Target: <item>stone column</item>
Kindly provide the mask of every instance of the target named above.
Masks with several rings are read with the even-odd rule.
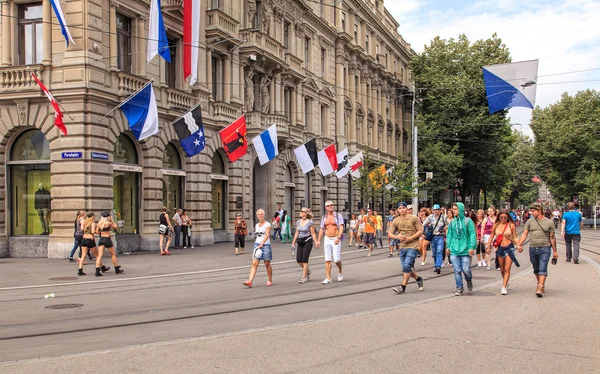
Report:
[[[222,58],[222,62],[224,71],[223,94],[223,100],[226,104],[231,102],[231,58],[225,54]]]
[[[396,140],[396,130],[395,132],[396,126],[396,92],[393,88],[392,93],[390,100],[390,116],[392,124],[392,130],[391,134],[390,145],[391,149],[388,150],[388,153],[394,155],[394,163],[397,158],[395,138]]]
[[[350,72],[349,79],[349,92],[350,100],[352,107],[351,115],[349,120],[350,122],[348,127],[349,129],[349,134],[346,134],[347,138],[347,142],[350,141],[356,141],[356,92],[357,88],[355,83],[356,75],[356,62],[352,62],[349,71]]]
[[[43,0],[43,15],[42,19],[43,23],[43,55],[42,64],[46,65],[50,65],[52,61],[52,7],[49,0]],[[3,21],[3,24],[8,23],[8,19],[6,17]],[[5,45],[4,48],[8,49],[9,45]]]
[[[206,53],[206,82],[208,90],[209,94],[210,92],[210,97],[212,97],[212,50],[211,48],[207,48]],[[211,99],[216,100],[214,97]]]
[[[235,48],[232,55],[232,60],[231,62],[233,75],[232,73],[231,96],[231,102],[241,103],[241,93],[244,92],[244,69],[240,63],[239,49]],[[236,72],[240,72],[237,75]]]
[[[137,19],[137,32],[138,40],[136,52],[137,52],[137,69],[138,75],[142,76],[146,76],[146,68],[147,50],[146,52],[147,45],[147,41],[143,38],[148,35],[145,31],[145,17],[139,16]]]
[[[300,118],[302,119],[302,123],[305,127],[305,131],[310,131],[310,129],[306,128],[306,124],[307,124],[306,120],[304,117],[304,106],[303,99],[304,101],[303,88],[302,82],[297,85],[296,101],[297,105],[297,111],[299,114],[297,115],[297,119]]]
[[[110,4],[109,13],[109,28],[110,32],[109,39],[109,67],[112,72],[118,70],[117,49],[118,49],[117,44],[116,10],[119,4],[112,0],[108,3]]]
[[[336,82],[335,80],[336,88],[336,110],[335,117],[336,131],[335,135],[340,134],[345,136],[344,131],[344,92],[346,88],[344,85],[344,53],[343,49],[344,47],[342,41],[338,40],[336,43],[336,55],[335,59],[336,63]],[[323,134],[323,136],[327,136],[327,134]]]
[[[275,114],[276,112],[276,93],[277,95],[276,86],[276,81],[277,77],[274,73],[271,78],[270,84],[269,95],[270,105],[268,114]]]
[[[372,79],[371,94],[371,107],[373,111],[374,117],[374,121],[372,134],[371,139],[372,148],[377,148],[381,146],[377,143],[378,123],[378,85],[376,77],[375,79]]]
[[[4,17],[2,20],[2,66],[11,66],[11,50],[10,46],[11,34],[10,20],[8,17],[10,13],[10,3],[7,1],[2,1],[2,14]]]
[[[362,120],[362,124],[361,128],[362,132],[362,142],[366,144],[369,142],[368,135],[368,108],[369,108],[367,87],[368,77],[368,73],[366,69],[362,71],[361,78],[361,100],[364,113]]]
[[[166,82],[166,62],[163,58],[159,58],[159,84],[162,85],[160,86],[168,84]]]
[[[381,92],[382,92],[381,99],[380,101],[382,106],[381,111],[381,113],[384,125],[382,137],[382,144],[380,146],[383,153],[387,153],[388,152],[387,143],[387,111],[386,112],[387,106],[387,98],[388,100],[387,94],[388,90],[384,87]]]
[[[297,87],[292,88],[291,99],[291,116],[290,125],[296,125],[297,120],[298,102],[297,103],[298,99]]]
[[[284,94],[283,93],[283,88],[281,76],[281,73],[277,73],[274,77],[275,83],[274,82],[275,90],[275,95],[271,95],[276,97],[274,98],[275,102],[275,114],[282,115],[283,113],[283,104],[282,106]]]

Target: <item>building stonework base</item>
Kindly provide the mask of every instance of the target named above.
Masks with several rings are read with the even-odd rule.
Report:
[[[22,236],[24,237],[10,237],[8,245],[8,253],[10,257],[17,257],[21,258],[25,257],[34,258],[48,258],[49,253],[48,251],[49,237],[30,236],[28,237]]]
[[[72,248],[74,244],[74,238],[66,238],[63,240],[56,240],[58,241],[52,240],[47,243],[47,257],[50,258],[64,259],[68,257]],[[77,250],[76,255],[80,254]]]
[[[9,249],[7,240],[6,239],[8,238],[4,238],[4,240],[0,241],[0,258],[4,258],[9,257]]]
[[[233,235],[230,236],[225,230],[214,230],[214,235],[213,233],[214,239],[214,243],[222,242],[233,241]]]
[[[146,238],[142,239],[140,235],[134,234],[129,235],[127,234],[120,235],[116,235],[115,239],[116,243],[117,250],[121,252],[133,252],[143,250],[152,250],[151,242],[152,244],[153,238]],[[158,240],[154,239],[156,243],[153,247],[158,248]],[[144,244],[144,246],[141,245]]]
[[[192,236],[192,244],[195,246],[202,246],[213,245],[215,242],[215,237],[214,233],[210,232],[204,232],[197,236]]]

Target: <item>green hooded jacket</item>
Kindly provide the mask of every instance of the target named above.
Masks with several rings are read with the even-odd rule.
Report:
[[[452,255],[463,256],[469,256],[469,250],[475,250],[476,246],[476,230],[473,221],[469,218],[465,218],[465,209],[463,203],[456,203],[459,212],[458,217],[454,217],[448,227],[447,236],[447,247],[450,251]]]

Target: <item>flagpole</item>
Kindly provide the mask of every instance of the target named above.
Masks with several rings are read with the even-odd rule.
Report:
[[[65,115],[66,114],[67,114],[69,118],[73,121],[74,121],[74,119],[62,105],[61,103],[56,100],[55,101],[63,111]],[[26,70],[29,71],[30,67],[28,66],[27,65]],[[30,72],[31,75],[36,75],[32,72]],[[37,79],[37,76],[36,77]]]
[[[188,110],[182,115],[173,121],[172,120],[171,125],[178,121],[182,118],[188,113],[192,111],[197,108],[197,107],[201,105],[201,102],[199,102],[193,107]]]
[[[152,79],[142,86],[142,87],[132,94],[125,100],[115,107],[108,112],[102,117],[100,118],[99,122],[100,122],[110,114],[132,99],[135,95],[144,89],[154,81],[154,79]]]

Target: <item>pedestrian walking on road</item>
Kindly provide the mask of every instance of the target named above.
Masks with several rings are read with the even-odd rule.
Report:
[[[248,234],[247,224],[245,220],[243,220],[241,213],[236,213],[236,219],[234,222],[234,230],[235,234],[234,241],[235,251],[235,255],[242,254],[244,253],[245,243],[245,238]]]
[[[383,247],[382,239],[383,227],[383,221],[382,216],[378,214],[378,212],[374,210],[373,213],[377,220],[376,233],[376,240],[379,240],[379,248],[382,249]],[[376,241],[374,245],[376,246]]]
[[[441,213],[440,206],[436,203],[433,207],[433,214],[427,217],[424,223],[424,227],[428,227],[432,232],[432,239],[431,244],[432,256],[435,266],[433,271],[440,275],[443,262],[443,254],[445,245],[446,229],[447,225],[446,218]]]
[[[181,240],[182,224],[183,224],[181,216],[182,216],[183,211],[180,207],[179,209],[177,209],[176,213],[172,218],[172,223],[174,230],[174,248],[177,249],[181,249]]]
[[[570,263],[572,259],[575,264],[579,264],[579,256],[581,236],[580,231],[583,226],[582,214],[575,209],[575,203],[569,201],[568,206],[568,211],[563,214],[561,226],[561,235],[566,244],[566,261]]]
[[[191,219],[187,213],[187,209],[182,209],[181,220],[182,218],[182,224],[183,244],[183,248],[195,248],[193,247],[191,238],[192,236],[192,223]]]
[[[550,259],[552,249],[553,264],[556,264],[558,256],[553,222],[545,217],[542,208],[540,204],[535,204],[530,207],[532,216],[525,224],[523,233],[518,243],[518,248],[519,252],[523,252],[523,244],[530,233],[529,254],[530,260],[532,264],[537,283],[536,292],[537,297],[542,297],[545,292],[545,282],[548,275],[548,263]]]
[[[514,254],[515,250],[514,246],[517,240],[516,227],[511,216],[507,210],[502,210],[498,216],[498,219],[492,229],[493,236],[491,236],[486,244],[486,253],[490,253],[492,247],[496,247],[496,255],[503,280],[503,286],[501,290],[501,295],[506,295],[508,291],[511,269],[513,262],[518,266],[520,266]]]
[[[276,212],[273,217],[270,224],[273,231],[272,230],[272,235],[271,239],[274,243],[277,236],[279,233],[279,238],[281,241],[281,232],[280,225],[281,217],[279,212]]]
[[[95,248],[96,244],[94,236],[94,232],[96,231],[96,225],[93,211],[86,212],[86,218],[82,225],[83,236],[81,244],[82,248],[82,253],[79,264],[78,276],[87,275],[83,271],[85,261],[83,260],[87,257],[88,251]]]
[[[456,286],[455,296],[460,296],[464,293],[463,280],[463,273],[469,291],[473,290],[472,273],[470,268],[471,264],[471,258],[475,253],[475,249],[477,244],[476,237],[476,229],[473,221],[465,216],[464,204],[459,202],[453,205],[453,212],[455,216],[448,228],[447,235],[447,253],[451,258],[454,270],[454,275]]]
[[[171,235],[173,228],[169,218],[166,206],[163,206],[161,213],[159,216],[159,223],[158,232],[160,237],[159,242],[160,255],[172,255],[169,251],[169,246],[171,242]],[[184,245],[185,243],[185,235],[184,237]]]
[[[96,276],[101,276],[111,268],[106,266],[102,262],[103,253],[105,248],[109,251],[116,274],[120,274],[124,272],[121,268],[118,263],[117,257],[111,237],[110,229],[118,229],[118,227],[110,215],[110,211],[107,210],[101,213],[102,218],[100,220],[97,225],[97,232],[100,237],[98,243],[98,256],[96,260]]]
[[[287,214],[287,210],[284,210],[283,213],[281,220],[281,233],[282,243],[286,243],[291,242],[292,238],[291,231],[291,217]]]
[[[482,267],[485,260],[486,253],[485,249],[486,245],[483,241],[482,235],[483,231],[484,213],[482,209],[472,212],[471,220],[472,219],[476,228],[477,234],[477,243],[476,252],[478,263],[477,267]]]
[[[368,214],[363,218],[364,228],[364,244],[368,247],[369,251],[368,252],[368,256],[372,255],[373,248],[375,244],[375,237],[377,224],[377,220],[373,213],[372,208],[368,208]]]
[[[483,242],[487,244],[489,241],[493,231],[492,232],[493,227],[496,222],[497,218],[497,212],[495,206],[490,206],[487,210],[487,216],[484,220],[484,223],[482,229],[482,234]],[[486,251],[485,259],[483,261],[482,266],[486,266],[487,270],[491,270],[491,252],[489,253]]]
[[[401,285],[393,288],[393,291],[399,294],[405,293],[408,282],[411,277],[415,279],[418,285],[420,291],[422,291],[424,286],[423,278],[417,275],[414,269],[414,264],[418,254],[419,239],[423,231],[423,227],[418,217],[411,215],[405,202],[400,202],[398,209],[399,216],[395,218],[390,227],[388,234],[391,238],[400,240],[400,260],[402,268],[403,279]]]
[[[76,251],[79,247],[79,256],[77,261],[78,261],[85,260],[81,258],[82,251],[81,244],[83,237],[82,225],[85,219],[86,212],[82,210],[78,210],[76,218],[74,222],[74,245],[72,249],[68,258],[71,263],[76,261],[73,257]],[[88,253],[90,260],[93,260],[92,254]]]
[[[422,260],[420,266],[425,266],[427,263],[427,249],[430,245],[430,241],[426,239],[424,235],[422,234],[419,239],[419,251],[421,259]],[[417,216],[423,225],[426,220],[432,213],[428,208],[423,208],[419,212]]]
[[[305,283],[310,279],[309,258],[313,247],[313,243],[316,242],[316,235],[312,219],[312,215],[307,208],[302,208],[300,212],[300,220],[297,221],[296,226],[296,231],[292,243],[292,247],[295,247],[296,257],[297,262],[303,270],[303,275],[299,282],[301,284]]]
[[[355,239],[358,243],[358,239],[356,238],[358,226],[358,220],[355,214],[352,214],[349,223],[349,233],[350,235],[349,246],[352,247],[352,240]]]
[[[262,209],[258,209],[256,215],[259,222],[256,224],[254,232],[255,238],[254,248],[252,256],[252,265],[248,281],[242,283],[249,288],[252,288],[253,281],[256,275],[257,270],[261,260],[263,261],[266,269],[268,280],[266,284],[267,287],[272,286],[272,269],[271,265],[272,257],[272,251],[270,239],[271,224],[265,220],[265,211]]]
[[[356,237],[356,247],[363,248],[361,247],[366,247],[363,242],[363,240],[365,225],[363,220],[366,215],[365,210],[361,208],[360,213],[358,217],[358,229]]]
[[[323,245],[326,268],[326,277],[322,283],[323,284],[331,284],[332,282],[331,278],[332,260],[335,262],[338,268],[338,281],[341,282],[343,278],[341,255],[341,250],[343,234],[343,218],[340,213],[335,212],[333,204],[330,200],[325,203],[326,212],[321,219],[320,228],[316,247],[320,248],[321,239],[323,241]]]

